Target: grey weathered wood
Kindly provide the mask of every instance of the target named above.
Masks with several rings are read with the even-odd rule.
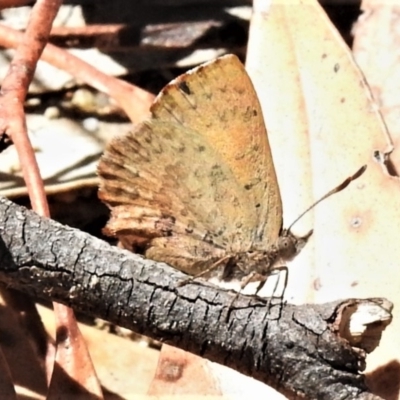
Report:
[[[333,332],[330,325],[343,301],[321,305],[296,306],[274,302],[268,309],[264,300],[240,296],[230,310],[233,294],[210,286],[197,283],[176,287],[184,275],[162,263],[157,263],[109,245],[105,242],[77,230],[63,226],[55,221],[43,218],[1,197],[0,202],[0,280],[12,287],[36,297],[59,301],[87,314],[98,317],[228,366],[264,382],[291,396],[324,399],[355,399],[378,398],[368,392],[363,376],[359,372],[365,368],[365,358],[362,351],[357,351]]]

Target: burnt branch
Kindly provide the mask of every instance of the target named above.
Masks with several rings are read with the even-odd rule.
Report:
[[[365,364],[365,350],[370,351],[378,344],[381,332],[391,319],[391,304],[383,299],[356,300],[352,299],[321,305],[295,306],[274,301],[269,305],[263,300],[241,295],[230,309],[233,294],[206,284],[194,283],[179,287],[184,274],[162,263],[158,263],[112,246],[87,234],[42,217],[3,198],[0,203],[0,280],[8,285],[38,298],[44,298],[63,303],[87,314],[101,318],[235,369],[264,382],[293,397],[327,399],[372,399],[377,397],[369,393],[362,374]],[[352,316],[370,307],[381,312],[377,320],[367,322],[358,332],[350,323]]]

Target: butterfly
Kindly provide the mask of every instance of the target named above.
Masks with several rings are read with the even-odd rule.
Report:
[[[100,181],[99,197],[111,208],[111,217],[105,228],[106,234],[116,236],[127,249],[143,248],[147,258],[168,263],[177,269],[195,277],[218,272],[222,278],[239,277],[246,283],[255,278],[261,282],[260,288],[270,274],[297,255],[306,243],[312,231],[304,237],[297,237],[288,229],[283,229],[282,202],[260,104],[251,81],[239,59],[233,55],[226,55],[183,74],[168,84],[156,98],[151,108],[151,117],[135,127],[131,133],[114,138],[107,147],[98,166]],[[340,190],[361,174],[361,170],[344,182]]]

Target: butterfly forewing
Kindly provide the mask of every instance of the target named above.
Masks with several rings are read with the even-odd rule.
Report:
[[[251,201],[247,206],[255,208],[259,219],[254,227],[256,239],[255,247],[264,247],[276,241],[282,226],[282,204],[268,139],[260,105],[252,83],[242,64],[236,56],[228,55],[201,66],[177,78],[164,88],[157,98],[151,109],[153,118],[160,121],[171,121],[193,130],[206,139],[217,153],[220,160],[228,165],[239,184],[249,192]]]

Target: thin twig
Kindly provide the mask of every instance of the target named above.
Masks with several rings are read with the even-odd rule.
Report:
[[[47,44],[42,55],[42,60],[60,69],[69,73],[78,80],[85,83],[102,92],[107,94],[114,99],[125,112],[133,123],[141,122],[148,113],[150,105],[154,99],[154,95],[140,88],[121,80],[103,73],[94,67],[65,50],[51,44]],[[9,27],[0,24],[0,45],[4,47],[17,47],[23,38],[23,34]]]
[[[330,399],[379,399],[368,391],[362,371],[365,367],[365,351],[372,351],[379,343],[382,332],[391,320],[392,305],[386,299],[348,299],[326,304],[294,306],[277,300],[271,301],[241,295],[230,310],[231,301],[234,294],[200,282],[179,287],[184,274],[164,264],[149,260],[125,250],[119,249],[87,234],[41,217],[0,197],[0,281],[39,297],[56,299],[90,315],[97,316],[227,366],[273,386],[283,393],[303,398]],[[356,330],[352,335],[352,327],[365,326],[365,331]],[[352,324],[353,315],[358,324]],[[229,310],[229,319],[225,318]],[[366,309],[371,311],[364,315]]]
[[[32,206],[39,214],[49,217],[49,210],[43,183],[33,149],[30,142],[27,132],[26,120],[23,106],[29,86],[33,78],[37,63],[48,40],[53,21],[63,0],[38,0],[32,9],[26,31],[21,36],[7,74],[3,81],[0,96],[0,131],[10,137],[15,145],[20,161],[24,178]],[[64,327],[63,340],[59,340],[59,335],[57,335],[57,345],[56,360],[64,368],[65,372],[62,377],[52,376],[48,398],[57,397],[60,393],[60,385],[67,379],[83,382],[84,389],[90,394],[94,393],[99,399],[102,395],[100,385],[98,381],[87,349],[78,328],[73,310],[60,304],[54,304],[57,329]],[[47,372],[49,378],[53,373],[52,363],[54,358],[48,359],[53,353],[49,340],[49,347],[46,360]],[[70,338],[70,346],[65,346],[66,338]]]

